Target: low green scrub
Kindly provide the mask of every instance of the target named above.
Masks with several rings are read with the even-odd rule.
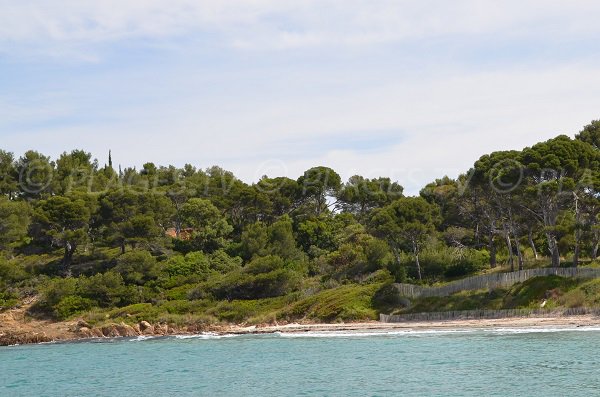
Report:
[[[568,308],[583,307],[596,307],[600,306],[600,278],[588,281],[582,282],[574,288],[561,295],[555,296],[552,299],[557,306],[570,307]]]
[[[274,322],[281,318],[279,313],[298,299],[296,294],[291,294],[287,296],[254,300],[245,300],[223,301],[215,302],[213,306],[206,312],[223,322],[238,323],[249,323],[253,324]]]
[[[15,294],[8,292],[0,292],[0,311],[6,310],[16,306],[19,302],[18,296]]]
[[[90,310],[95,305],[95,301],[75,295],[70,295],[72,296],[67,296],[60,300],[60,302],[54,306],[54,315],[59,319],[64,320],[82,312]]]
[[[351,284],[321,291],[309,296],[297,292],[278,297],[248,300],[212,300],[208,299],[163,301],[155,304],[141,303],[110,310],[95,309],[85,314],[85,318],[93,324],[108,322],[123,321],[129,323],[136,323],[143,320],[151,322],[167,322],[179,325],[204,324],[218,322],[254,324],[269,323],[280,321],[294,321],[306,319],[313,321],[360,321],[377,319],[378,313],[372,298],[384,283],[375,283],[362,285]]]
[[[373,297],[378,290],[384,285],[380,283],[363,285],[351,284],[342,286],[332,289],[325,290],[306,298],[300,300],[281,312],[280,315],[290,320],[306,319],[322,321],[349,321],[374,320],[378,318],[378,312],[373,305]]]
[[[468,310],[481,309],[501,309],[503,305],[504,290],[494,290],[492,291],[474,291],[458,293],[447,297],[431,297],[416,299],[408,309],[399,308],[399,312],[409,313]]]
[[[539,308],[542,302],[551,298],[554,296],[558,296],[571,289],[577,285],[577,280],[569,278],[565,278],[553,275],[544,277],[535,277],[514,286],[510,289],[504,303],[505,308]],[[549,307],[553,305],[551,303]]]
[[[517,284],[508,289],[499,288],[493,290],[465,291],[445,297],[431,297],[415,299],[408,309],[398,305],[389,312],[408,313],[467,310],[486,309],[493,310],[527,308],[540,308],[545,300],[544,308],[573,307],[581,306],[587,303],[592,303],[589,296],[595,296],[600,302],[600,280],[584,283],[579,282],[573,279],[556,276],[548,276],[544,277],[534,277],[522,283]],[[582,294],[584,287],[591,292]]]
[[[466,249],[458,250],[438,244],[432,246],[426,247],[419,256],[422,275],[423,279],[431,281],[438,281],[448,279],[455,279],[474,274],[481,270],[489,267],[489,255],[487,251],[464,248]],[[406,253],[401,255],[401,261],[406,267],[408,272],[408,276],[414,280],[417,280],[417,269],[414,257],[410,254]]]
[[[130,324],[135,324],[141,321],[147,321],[151,323],[166,323],[181,326],[189,326],[215,323],[217,320],[213,317],[205,313],[206,309],[210,304],[210,302],[196,301],[172,301],[159,304],[143,303],[135,304],[116,309],[108,310],[96,309],[86,313],[82,316],[92,325],[101,325],[104,323],[124,322]]]

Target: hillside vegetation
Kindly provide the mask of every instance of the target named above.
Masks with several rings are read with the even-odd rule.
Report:
[[[417,197],[404,197],[401,183],[385,177],[369,178],[356,175],[344,182],[335,170],[321,166],[308,169],[298,179],[266,176],[249,185],[217,166],[201,170],[189,164],[181,168],[145,163],[140,169],[115,166],[109,153],[105,166],[82,149],[64,153],[57,160],[31,150],[18,157],[0,149],[0,310],[16,306],[26,297],[38,297],[28,315],[58,320],[82,317],[93,323],[116,320],[165,322],[184,325],[214,323],[263,323],[297,321],[348,321],[376,319],[380,311],[404,312],[482,308],[538,307],[544,299],[546,307],[598,304],[597,281],[578,282],[554,277],[534,279],[505,290],[465,292],[445,298],[420,299],[410,303],[386,293],[389,283],[439,284],[475,274],[545,266],[574,266],[594,264],[600,242],[600,121],[593,121],[572,139],[563,135],[521,150],[495,152],[481,157],[457,179],[444,177],[425,186]]]
[[[484,309],[494,310],[511,309],[562,309],[600,306],[600,279],[588,280],[578,280],[556,276],[547,276],[545,277],[536,277],[515,285],[510,288],[499,288],[491,290],[465,291],[446,297],[431,297],[414,299],[409,305],[388,305],[387,310],[395,314],[412,313],[454,311]]]

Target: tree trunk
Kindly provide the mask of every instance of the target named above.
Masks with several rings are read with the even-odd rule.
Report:
[[[558,247],[559,246],[555,243],[552,256],[552,266],[556,268],[560,267],[560,255]]]
[[[71,272],[70,269],[72,263],[72,259],[75,251],[75,245],[70,244],[72,243],[67,242],[65,245],[64,250],[64,254],[62,266],[62,269],[65,274],[65,275],[69,276]]]
[[[401,266],[401,261],[400,256],[398,250],[395,246],[392,246],[392,251],[397,264],[399,265],[397,266]]]
[[[536,248],[535,243],[533,239],[533,232],[531,228],[530,228],[528,233],[528,237],[529,243],[533,252],[534,258],[537,262],[538,258],[538,253]]]
[[[496,249],[494,241],[494,236],[493,232],[490,232],[488,238],[488,246],[490,257],[490,266],[491,268],[495,268],[497,264],[496,253]]]
[[[413,250],[415,258],[416,265],[418,274],[418,278],[421,282],[422,279],[422,276],[419,258],[418,247],[418,246],[414,241],[413,244]]]
[[[518,237],[514,232],[513,234],[515,242],[515,249],[517,254],[518,262],[518,270],[523,270],[524,268],[524,262],[523,257],[520,246]]]
[[[121,254],[125,254],[126,250],[126,247],[124,239],[122,242],[121,240],[120,246],[121,250]]]
[[[595,239],[592,250],[592,260],[596,260],[598,255],[598,250],[600,243],[598,239]]]
[[[511,270],[512,273],[514,270],[514,263],[513,250],[511,241],[510,236],[508,232],[505,232],[505,238],[509,255],[509,262]]]
[[[580,251],[580,247],[581,231],[580,225],[581,221],[579,205],[579,199],[576,193],[574,191],[573,193],[575,205],[575,242],[573,260],[573,268],[578,266]]]
[[[557,243],[555,236],[552,235],[547,233],[548,245],[551,255],[551,264],[553,268],[558,268],[560,265],[560,255]]]

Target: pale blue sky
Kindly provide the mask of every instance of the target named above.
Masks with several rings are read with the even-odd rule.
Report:
[[[260,0],[238,1],[144,0],[62,1],[0,0],[0,147],[20,154],[31,147],[54,157],[63,151],[83,147],[104,163],[110,148],[116,163],[139,167],[144,161],[182,166],[186,162],[202,168],[216,164],[231,170],[248,183],[264,174],[296,176],[313,165],[330,165],[346,178],[356,173],[368,176],[391,176],[413,193],[433,178],[465,171],[483,152],[520,147],[563,133],[571,135],[600,114],[600,3],[593,1],[314,1]]]

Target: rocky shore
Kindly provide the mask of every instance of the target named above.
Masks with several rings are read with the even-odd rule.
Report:
[[[11,327],[12,329],[0,325],[0,346],[16,345],[49,342],[65,341],[95,338],[111,338],[145,336],[157,336],[178,335],[195,334],[203,332],[217,332],[222,331],[223,327],[199,327],[195,326],[179,327],[162,323],[154,324],[144,321],[131,325],[122,322],[93,327],[82,319],[76,322],[54,323],[43,323],[36,326],[30,323],[23,327]]]
[[[192,326],[183,328],[165,324],[151,324],[145,320],[133,325],[122,323],[105,324],[101,326],[93,326],[82,320],[58,322],[50,320],[40,320],[26,315],[29,309],[35,300],[24,301],[21,306],[0,313],[0,346],[37,343],[95,338],[135,337],[143,335],[152,336],[160,336],[178,334],[189,334],[210,331],[219,331],[222,327],[210,327],[213,329],[197,326]]]
[[[324,324],[320,323],[273,325],[266,324],[257,326],[225,325],[179,327],[162,323],[154,324],[144,321],[131,325],[123,323],[111,324],[95,327],[82,320],[74,322],[41,324],[38,329],[15,329],[9,330],[0,323],[0,346],[15,345],[59,341],[80,340],[96,338],[108,338],[150,336],[191,335],[210,332],[216,334],[262,334],[279,332],[284,333],[319,332],[411,331],[424,330],[448,330],[498,328],[523,328],[544,330],[550,328],[597,327],[600,331],[600,317],[586,315],[580,316],[541,318],[514,318],[487,320],[462,320],[430,322],[381,323],[377,322],[346,323]]]
[[[248,326],[235,324],[178,326],[164,323],[152,324],[146,321],[141,321],[135,324],[111,323],[94,326],[82,319],[62,322],[35,319],[27,315],[28,310],[34,302],[34,299],[22,303],[20,307],[0,312],[0,346],[30,344],[59,341],[81,340],[95,338],[109,338],[150,336],[191,335],[203,333],[224,334],[247,334],[321,332],[350,331],[354,332],[369,331],[394,331],[433,330],[479,328],[551,328],[600,327],[600,317],[592,315],[584,315],[553,317],[540,317],[444,321],[389,323],[376,322],[338,323],[329,324],[319,323],[266,324]]]

